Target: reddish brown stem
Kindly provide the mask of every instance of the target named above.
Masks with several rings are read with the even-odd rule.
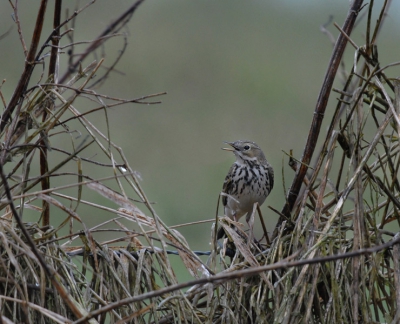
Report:
[[[32,38],[31,44],[25,63],[25,67],[17,86],[13,94],[7,107],[1,117],[0,124],[0,132],[3,131],[15,108],[17,106],[27,87],[33,70],[35,66],[35,58],[43,26],[45,13],[47,5],[47,0],[42,0],[37,17],[35,27]]]
[[[48,76],[53,76],[54,83],[57,83],[57,76],[56,78],[57,71],[58,49],[59,40],[60,32],[59,26],[61,22],[61,16],[62,0],[56,0],[55,5],[54,14],[53,27],[55,31],[52,38],[52,45],[49,68]],[[47,135],[42,133],[41,138],[40,145],[42,145],[42,149],[40,151],[40,172],[41,176],[47,174],[49,169],[48,166],[47,151],[47,147],[45,142]],[[44,228],[50,225],[50,208],[49,204],[46,200],[42,200],[42,224]],[[41,182],[41,186],[42,190],[46,190],[50,188],[50,178],[47,176],[42,178]],[[45,122],[47,118],[47,112],[45,106],[42,117],[42,122]],[[53,104],[49,101],[48,109],[53,110]]]
[[[293,208],[299,193],[303,181],[315,149],[329,97],[336,74],[345,48],[348,41],[342,34],[340,34],[335,45],[322,86],[317,102],[309,134],[298,171],[296,173],[288,194],[286,203],[282,210],[282,214],[289,218],[291,210]],[[342,29],[344,30],[347,35],[350,35],[357,17],[359,11],[364,0],[354,0],[350,8]],[[284,219],[282,217],[278,220],[277,229]],[[274,237],[276,236],[274,232]]]

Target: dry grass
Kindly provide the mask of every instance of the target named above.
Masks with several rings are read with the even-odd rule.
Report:
[[[239,226],[230,227],[230,221],[224,218],[219,221],[229,236],[222,247],[215,242],[216,227],[210,232],[212,247],[208,260],[205,264],[177,230],[168,227],[155,213],[123,152],[111,139],[108,131],[104,134],[89,120],[93,111],[102,110],[107,122],[107,109],[128,103],[158,103],[156,94],[127,100],[96,93],[94,86],[104,81],[115,65],[100,71],[103,60],[81,67],[79,62],[109,39],[125,25],[142,1],[137,1],[130,10],[124,13],[91,43],[79,58],[70,62],[70,69],[61,76],[56,63],[49,64],[47,76],[28,90],[28,83],[36,62],[40,62],[47,44],[52,40],[50,63],[57,57],[57,39],[50,38],[39,48],[41,31],[39,13],[31,48],[26,50],[27,63],[19,85],[9,103],[1,96],[6,107],[0,125],[2,139],[1,164],[0,296],[1,318],[3,323],[85,323],[372,323],[398,323],[400,319],[399,208],[400,184],[397,177],[400,161],[399,139],[400,135],[400,82],[388,77],[391,65],[381,69],[376,53],[377,30],[382,26],[386,7],[381,8],[381,17],[373,26],[371,20],[372,4],[363,9],[367,22],[367,42],[363,48],[356,46],[356,65],[348,72],[342,90],[334,89],[340,97],[315,165],[308,167],[320,131],[313,123],[301,163],[291,157],[290,164],[296,173],[291,192],[273,236],[256,247]],[[82,205],[91,213],[105,212],[113,216],[109,221],[88,229],[83,222],[79,210]],[[119,206],[115,209],[83,200],[83,190],[94,192]],[[179,257],[195,280],[180,283],[173,259]],[[72,152],[63,147],[52,147],[53,136],[71,136]],[[93,237],[99,230],[119,233],[117,238],[102,243]],[[91,147],[109,162],[103,163],[81,157]],[[50,169],[48,151],[63,153],[64,157]],[[87,165],[102,168],[106,177],[94,180]],[[79,99],[97,103],[98,108],[81,112]],[[77,10],[54,35],[62,34],[81,12]],[[327,104],[317,103],[316,118],[321,120]],[[23,222],[27,210],[38,216],[35,223]],[[70,134],[78,122],[83,133],[79,140]],[[31,176],[35,160],[39,160],[40,177]],[[61,26],[60,9],[56,5],[54,18]],[[54,213],[64,216],[59,225],[54,225]],[[51,187],[51,182],[59,178],[63,186]],[[74,41],[70,31],[65,33],[70,38],[72,49]],[[296,193],[296,180],[303,184]],[[330,88],[328,77],[322,88]],[[169,256],[171,250],[177,251],[178,256]],[[134,191],[135,201],[126,193]]]

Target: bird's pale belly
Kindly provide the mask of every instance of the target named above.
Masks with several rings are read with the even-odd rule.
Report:
[[[261,186],[255,185],[253,189],[251,188],[244,188],[241,194],[237,195],[232,195],[227,199],[227,203],[225,207],[225,215],[233,219],[239,220],[243,216],[249,212],[251,213],[253,209],[254,203],[258,202],[257,203],[261,206],[264,202],[268,194],[265,187],[265,183],[262,183]]]

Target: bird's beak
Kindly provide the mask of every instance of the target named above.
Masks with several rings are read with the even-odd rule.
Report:
[[[224,143],[229,145],[233,148],[222,148],[222,150],[231,151],[233,151],[231,152],[235,151],[235,149],[233,145],[233,142],[224,142]]]

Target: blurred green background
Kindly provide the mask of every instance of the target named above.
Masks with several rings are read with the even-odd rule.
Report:
[[[293,149],[296,157],[300,158],[306,140],[316,101],[332,50],[332,44],[328,37],[320,31],[320,26],[328,22],[331,14],[334,22],[342,25],[349,7],[349,1],[275,0],[264,1],[212,0],[193,1],[173,0],[146,0],[137,10],[124,32],[128,34],[128,47],[120,63],[104,85],[95,91],[115,97],[132,98],[164,91],[168,92],[160,105],[127,105],[109,110],[111,137],[123,149],[133,168],[141,174],[143,187],[149,199],[154,202],[157,213],[169,225],[205,220],[214,218],[218,196],[225,176],[234,159],[233,154],[219,150],[225,141],[249,139],[258,143],[275,169],[275,187],[262,209],[268,228],[271,233],[278,218],[266,205],[282,210],[285,195],[282,174],[284,168],[286,190],[291,182],[294,173],[286,166],[288,158],[282,151]],[[23,69],[24,57],[8,1],[1,1],[0,35],[12,28],[11,32],[0,41],[2,59],[0,65],[0,79],[8,79],[1,89],[8,102]],[[99,1],[78,16],[75,32],[75,41],[94,39],[109,23],[134,2],[125,0]],[[399,60],[400,2],[394,0],[378,41],[380,62],[385,65]],[[193,250],[209,250],[211,223],[180,228]],[[19,1],[19,14],[25,39],[29,46],[39,2]],[[97,59],[105,57],[105,66],[109,66],[122,47],[123,38],[115,38],[101,50],[97,51]],[[106,213],[87,214],[82,210],[77,211],[88,226],[92,226],[114,216]],[[365,18],[351,36],[360,46],[364,44]],[[52,30],[52,7],[50,3],[46,16],[44,37]],[[104,114],[100,112],[88,118],[105,131]],[[322,130],[324,133],[336,101],[332,94]],[[346,52],[347,72],[353,61],[354,49],[348,46]],[[93,168],[91,175],[98,178],[110,175],[99,169]],[[85,192],[87,200],[98,200],[105,203],[97,194]],[[52,146],[63,146],[62,138],[53,138]],[[335,38],[339,31],[331,24],[327,28]],[[72,13],[75,1],[63,1]],[[41,68],[37,68],[31,84],[38,80]],[[62,58],[60,71],[65,71],[66,58]],[[84,67],[96,57],[92,56],[82,63]],[[75,106],[82,111],[87,110],[83,103]],[[76,53],[87,48],[85,44],[77,47]],[[342,80],[338,78],[336,84],[339,88]],[[65,37],[60,44],[69,44]]]

